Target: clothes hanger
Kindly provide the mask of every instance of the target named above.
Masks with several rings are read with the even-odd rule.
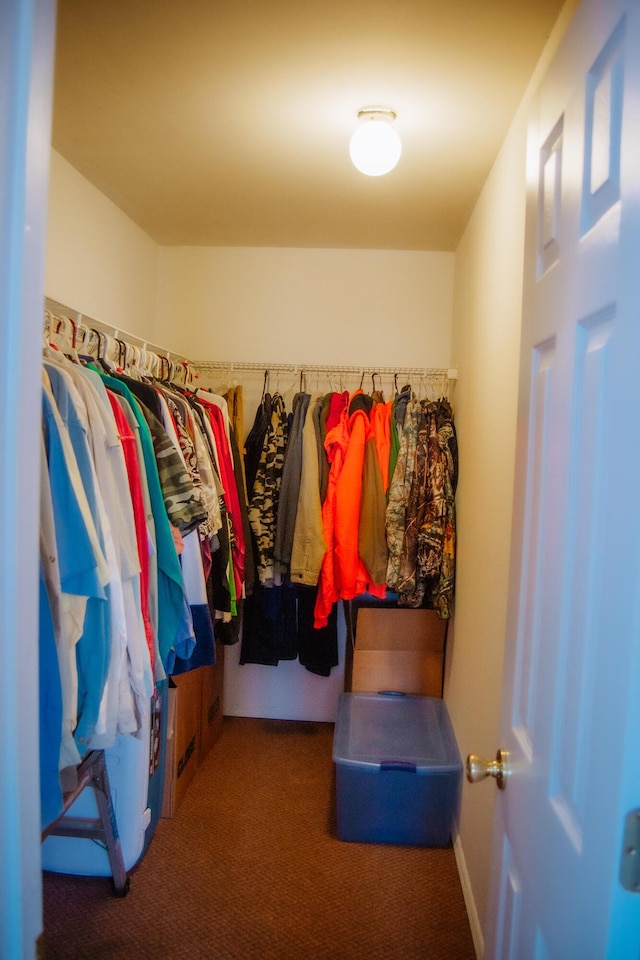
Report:
[[[80,363],[75,344],[76,326],[73,320],[69,317],[49,314],[50,319],[49,326],[49,336],[45,343],[45,352],[51,356],[60,359],[65,358],[71,362]],[[66,325],[71,325],[72,332],[70,336]]]
[[[53,316],[51,312],[47,309],[44,310],[43,332],[43,336],[46,341],[50,337],[52,329],[53,320]]]
[[[78,321],[76,335],[77,333],[77,347],[79,354],[86,353],[88,348],[88,344],[90,339],[90,331],[88,327],[81,322]]]
[[[379,402],[384,402],[384,394],[381,386],[377,389],[375,379],[381,376],[377,373],[372,373],[371,377],[372,381],[372,397]]]
[[[159,379],[165,382],[169,382],[169,375],[170,371],[168,358],[161,354],[158,357],[160,364]],[[165,362],[167,366],[166,373],[165,375]]]
[[[159,368],[161,368],[161,361],[159,355],[152,351],[146,349],[143,351],[144,355],[144,365],[145,367],[153,378],[158,378]]]
[[[143,371],[152,379],[159,379],[158,372],[159,372],[160,362],[159,356],[155,353],[147,348],[142,348],[141,353],[142,354],[141,363]]]
[[[117,372],[113,363],[109,358],[109,351],[113,345],[113,340],[104,332],[91,328],[97,339],[98,343],[96,360],[106,373],[111,374]]]
[[[144,352],[142,347],[136,344],[127,343],[126,368],[129,375],[140,381],[150,378],[143,361],[143,356]]]
[[[97,331],[92,328],[87,328],[87,333],[84,346],[87,354],[97,361],[100,348],[100,337]],[[95,348],[95,358],[93,353]]]
[[[193,394],[191,374],[188,361],[181,359],[175,363],[175,374],[177,385],[180,386],[184,394]],[[180,384],[179,374],[181,374],[182,380],[182,384]]]
[[[126,373],[126,343],[117,337],[112,338],[117,346],[117,363],[116,370],[121,373]]]
[[[184,375],[184,382],[185,388],[191,389],[193,385],[193,373],[191,369],[188,361],[182,360],[181,362],[183,367]]]

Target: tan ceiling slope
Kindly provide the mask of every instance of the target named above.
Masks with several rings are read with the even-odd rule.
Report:
[[[160,244],[454,250],[562,3],[558,0],[230,0],[59,0],[54,103],[53,146],[80,172]],[[404,152],[396,169],[383,178],[366,178],[351,166],[347,148],[358,108],[372,104],[387,105],[395,109]]]

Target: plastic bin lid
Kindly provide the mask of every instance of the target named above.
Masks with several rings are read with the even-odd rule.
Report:
[[[334,737],[333,760],[337,763],[355,766],[378,766],[397,763],[414,766],[418,772],[423,768],[445,772],[462,770],[460,754],[444,700],[429,697],[383,693],[343,693],[340,697]]]

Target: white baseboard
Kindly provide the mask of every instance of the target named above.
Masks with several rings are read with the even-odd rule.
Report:
[[[456,834],[453,845],[464,899],[468,917],[477,960],[483,960],[484,954],[484,938],[468,872],[459,833]]]

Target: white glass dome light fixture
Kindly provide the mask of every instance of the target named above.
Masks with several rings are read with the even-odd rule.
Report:
[[[381,176],[391,171],[397,164],[400,158],[402,147],[400,137],[392,125],[397,115],[393,110],[383,107],[367,107],[358,111],[357,115],[360,124],[351,137],[349,149],[351,159],[355,167],[364,174],[370,176]]]

